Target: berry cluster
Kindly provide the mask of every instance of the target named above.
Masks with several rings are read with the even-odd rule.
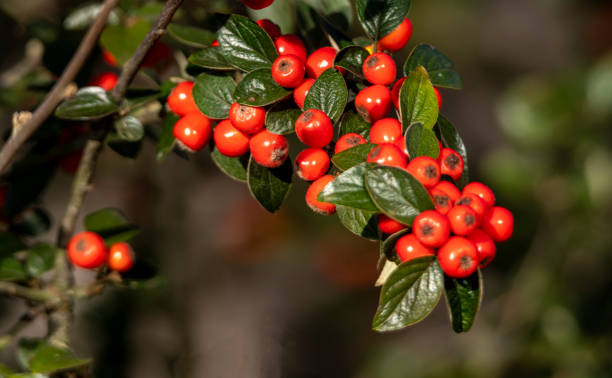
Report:
[[[96,233],[89,231],[83,231],[72,236],[67,247],[67,254],[70,261],[76,266],[87,269],[96,269],[107,263],[110,269],[119,272],[126,272],[130,270],[134,263],[134,254],[129,244],[122,242],[118,242],[113,244],[107,249],[103,238]]]

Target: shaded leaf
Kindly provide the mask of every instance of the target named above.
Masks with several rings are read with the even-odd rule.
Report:
[[[226,119],[229,115],[229,109],[234,101],[232,96],[236,86],[232,78],[226,75],[221,74],[201,73],[196,79],[193,89],[193,95],[195,103],[201,112],[208,117],[214,119]]]
[[[433,85],[454,89],[462,89],[462,81],[458,73],[454,70],[452,62],[447,56],[431,45],[424,44],[420,44],[413,49],[409,57],[405,62],[403,68],[405,77],[420,66],[423,66],[427,71]]]
[[[401,24],[408,15],[410,8],[411,0],[357,0],[357,14],[362,26],[370,38],[377,40],[385,36],[390,33]]]
[[[25,244],[21,240],[21,239],[12,233],[8,232],[0,232],[0,256],[6,256],[11,255],[16,252],[22,250],[26,248]]]
[[[128,141],[119,136],[116,131],[111,133],[107,136],[105,140],[108,146],[114,151],[123,157],[134,159],[137,157],[140,152],[142,145],[142,140],[134,142]]]
[[[402,263],[398,256],[396,251],[395,246],[398,240],[403,236],[411,233],[410,228],[406,228],[388,236],[382,243],[381,241],[380,250],[380,255],[385,257],[387,260],[392,261],[398,264]]]
[[[366,158],[369,153],[376,145],[371,143],[365,143],[340,152],[334,155],[331,160],[334,165],[339,169],[344,171],[356,165],[366,162]]]
[[[266,113],[265,125],[268,131],[275,134],[284,135],[295,133],[295,123],[297,119],[302,113],[302,111],[293,105],[286,103],[278,103],[271,107]]]
[[[481,303],[482,295],[482,277],[479,269],[478,271],[463,279],[452,278],[445,275],[444,284],[451,323],[454,331],[458,333],[467,332],[472,326]]]
[[[467,151],[464,143],[455,127],[443,116],[439,114],[437,125],[440,133],[442,144],[446,147],[454,150],[462,156],[464,164],[463,174],[456,184],[462,189],[469,181],[469,173]]]
[[[37,277],[52,269],[54,267],[55,257],[58,253],[64,253],[64,251],[49,244],[38,244],[27,250],[26,268],[28,273],[33,277]]]
[[[329,68],[318,77],[308,92],[304,102],[304,110],[313,109],[318,109],[326,113],[333,123],[337,122],[341,115],[345,107],[348,97],[348,91],[345,80],[340,72],[333,68]]]
[[[16,233],[31,236],[37,236],[48,231],[51,225],[51,220],[49,215],[43,208],[36,207],[30,211],[26,211],[13,225],[13,228]]]
[[[246,182],[247,178],[247,170],[249,158],[248,153],[240,157],[229,157],[221,154],[216,146],[211,146],[211,157],[216,166],[224,173],[228,176],[239,181]]]
[[[288,157],[281,167],[271,169],[264,167],[255,162],[253,158],[249,159],[247,180],[250,191],[256,200],[268,211],[272,213],[276,212],[282,204],[290,191],[293,173],[293,165]]]
[[[327,202],[368,211],[377,211],[378,209],[370,197],[365,187],[364,176],[368,169],[367,163],[363,163],[349,169],[342,173],[331,182],[322,190],[317,199],[323,202]]]
[[[84,222],[86,230],[98,233],[104,239],[106,244],[109,245],[118,242],[130,240],[140,232],[140,229],[135,225],[128,221],[119,210],[112,208],[105,208],[89,214],[85,217]]]
[[[172,38],[181,43],[192,47],[203,48],[210,45],[215,38],[215,34],[207,30],[192,26],[182,25],[174,23],[170,23],[166,29],[168,33]]]
[[[5,281],[22,280],[27,278],[27,273],[25,268],[22,263],[15,258],[11,256],[5,257],[0,257],[0,280]]]
[[[190,55],[188,61],[192,64],[200,67],[217,70],[234,70],[235,68],[230,65],[225,58],[222,51],[220,46],[210,46]]]
[[[411,124],[419,122],[427,129],[432,129],[435,124],[438,117],[438,105],[437,98],[430,80],[427,73],[423,67],[419,67],[407,76],[400,90],[400,108],[401,120],[404,130]]]
[[[131,142],[136,142],[141,140],[144,136],[144,127],[140,121],[136,118],[132,116],[127,115],[115,121],[114,126],[118,136],[123,140]]]
[[[405,134],[406,145],[411,159],[421,156],[428,156],[437,159],[439,155],[440,151],[437,138],[433,130],[424,128],[421,123],[416,123],[409,126]]]
[[[341,49],[353,44],[350,38],[343,32],[332,23],[323,17],[319,16],[318,20],[327,37],[332,41],[336,44],[336,47]]]
[[[334,63],[335,66],[343,68],[359,77],[364,78],[362,68],[364,60],[369,56],[369,52],[365,48],[358,46],[350,46],[344,48],[338,52],[335,58]]]
[[[277,102],[290,95],[292,91],[284,88],[275,82],[272,76],[270,69],[261,69],[248,73],[238,84],[233,94],[235,101],[243,105],[256,106],[265,106]]]
[[[176,122],[181,118],[173,113],[168,113],[165,117],[162,126],[161,134],[160,134],[156,149],[157,149],[156,158],[159,163],[166,157],[168,153],[172,151],[176,142],[173,132],[174,126]]]
[[[375,212],[370,212],[339,205],[335,208],[340,221],[348,230],[357,235],[370,240],[378,240],[378,229],[377,216]]]
[[[77,92],[75,96],[62,102],[55,111],[55,116],[62,119],[83,121],[88,120],[95,120],[111,114],[117,111],[119,107],[113,102],[108,93],[99,87],[84,87]]]
[[[368,136],[371,124],[367,122],[356,112],[352,110],[344,112],[339,125],[339,135],[341,136],[350,133],[356,133],[364,137]]]
[[[133,55],[140,43],[145,37],[151,27],[151,23],[141,19],[128,24],[107,25],[102,33],[100,37],[100,43],[104,49],[110,51],[117,61],[119,65],[122,65]]]

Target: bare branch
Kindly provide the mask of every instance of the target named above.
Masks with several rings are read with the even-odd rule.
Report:
[[[17,297],[31,301],[38,302],[43,302],[50,301],[53,297],[53,293],[47,290],[30,288],[17,284],[10,282],[0,281],[0,293],[9,296],[13,296]]]

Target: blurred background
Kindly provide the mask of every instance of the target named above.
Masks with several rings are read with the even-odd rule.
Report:
[[[394,334],[378,334],[370,330],[380,291],[372,286],[377,276],[378,245],[353,236],[336,219],[314,215],[304,203],[305,184],[296,180],[287,205],[276,215],[267,214],[251,197],[246,186],[219,173],[205,150],[188,161],[174,154],[158,165],[153,143],[144,143],[138,159],[128,160],[107,149],[101,157],[94,188],[86,202],[83,214],[105,207],[117,207],[144,230],[133,244],[138,257],[158,265],[164,278],[162,285],[135,291],[108,290],[104,295],[79,305],[73,338],[78,356],[94,356],[95,377],[242,377],[246,378],[375,377],[612,377],[612,87],[612,2],[603,0],[414,0],[410,16],[415,30],[409,47],[396,57],[401,63],[416,43],[431,43],[451,57],[465,84],[462,91],[443,90],[443,113],[455,124],[467,144],[472,180],[483,180],[495,190],[499,203],[515,213],[515,237],[498,247],[498,258],[484,271],[485,293],[479,316],[469,334],[453,334],[443,300],[429,319]],[[32,108],[43,93],[29,89],[36,77],[24,63],[42,47],[47,68],[60,72],[83,33],[62,31],[62,19],[81,1],[61,0],[0,0],[0,128],[8,131],[12,112]],[[188,0],[175,21],[214,28],[214,13],[246,12],[240,2]],[[66,205],[72,175],[58,169],[40,201],[56,223]],[[294,5],[288,0],[277,0],[274,6],[252,17],[268,17],[280,24],[284,34],[295,31]],[[0,331],[20,317],[19,301],[0,298]],[[97,54],[83,73],[90,75],[108,69]],[[23,334],[36,337],[44,330],[44,324],[35,324]],[[0,352],[0,361],[14,367],[11,350]],[[350,18],[349,35],[362,34],[355,20]],[[151,7],[150,2],[130,0],[121,5]],[[328,9],[338,2],[328,0],[311,3]],[[79,283],[93,279],[88,272],[78,271]],[[163,74],[178,75],[171,67]]]

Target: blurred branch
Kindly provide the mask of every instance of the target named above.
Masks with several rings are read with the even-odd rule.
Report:
[[[22,315],[18,320],[10,329],[6,331],[4,335],[0,337],[0,350],[2,350],[10,345],[14,341],[16,336],[41,314],[45,308],[44,306],[40,306],[31,308]]]
[[[17,284],[10,282],[0,281],[0,294],[17,297],[31,301],[38,302],[44,302],[53,299],[53,294],[47,290],[30,288]]]

